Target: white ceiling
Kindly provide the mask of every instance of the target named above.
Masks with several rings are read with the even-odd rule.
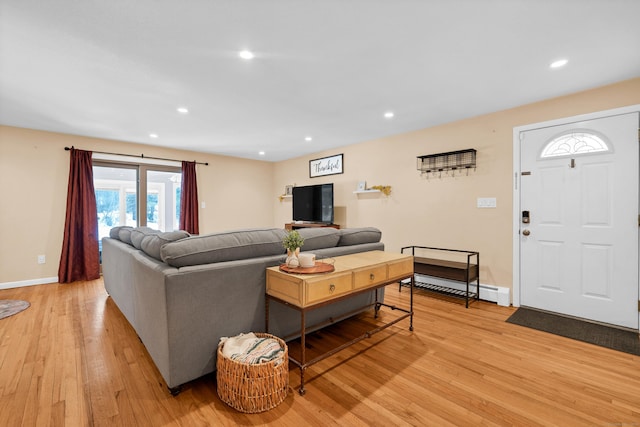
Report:
[[[0,0],[0,124],[263,160],[276,161],[483,114],[640,76],[640,0],[209,0]],[[560,57],[570,60],[565,68],[550,70],[549,64]],[[240,59],[237,54],[247,48],[257,55],[250,61]],[[191,110],[186,116],[175,112],[180,105]],[[382,117],[387,110],[395,113],[393,120]]]

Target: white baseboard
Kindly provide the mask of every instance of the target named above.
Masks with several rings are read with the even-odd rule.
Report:
[[[487,285],[480,283],[480,299],[486,301],[495,302],[501,306],[510,306],[510,288],[491,285]],[[466,284],[461,282],[438,278],[430,276],[416,275],[418,278],[422,278],[424,282],[447,287],[459,290],[466,290]],[[476,286],[475,283],[470,284],[470,291],[475,292],[476,290]]]
[[[48,278],[44,278],[27,280],[23,281],[9,282],[0,283],[0,289],[7,289],[23,287],[37,285],[45,284],[58,283],[58,277],[50,277]]]

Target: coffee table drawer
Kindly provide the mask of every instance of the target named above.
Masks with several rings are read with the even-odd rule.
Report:
[[[350,292],[352,289],[352,274],[350,272],[338,275],[333,274],[332,277],[324,279],[313,279],[305,281],[306,292],[305,293],[307,298],[304,305],[306,305],[333,298],[333,297]]]
[[[388,265],[388,277],[391,281],[391,279],[404,277],[412,275],[414,270],[414,264],[413,257],[395,262],[390,262]]]
[[[288,302],[298,305],[302,305],[303,303],[302,288],[301,281],[292,276],[274,274],[267,270],[267,284],[266,289],[269,294]]]
[[[354,271],[354,288],[362,288],[375,285],[381,283],[385,282],[387,279],[387,265],[385,264],[376,266],[362,269]]]

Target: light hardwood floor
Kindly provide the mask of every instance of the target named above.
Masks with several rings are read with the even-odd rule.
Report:
[[[314,425],[379,426],[401,425],[632,426],[640,426],[640,357],[630,355],[505,323],[514,309],[481,302],[466,309],[460,303],[433,298],[418,292],[415,298],[415,331],[409,332],[406,320],[308,369],[305,397],[295,391],[299,383],[298,370],[290,370],[290,394],[280,406],[265,413],[249,415],[237,412],[218,400],[213,375],[189,383],[178,397],[171,396],[137,336],[106,293],[101,280],[64,285],[55,284],[0,290],[0,299],[25,299],[32,304],[28,310],[0,321],[0,426],[64,425],[131,426],[283,425],[288,426]],[[330,345],[336,338],[369,321],[366,316],[315,335],[314,347]],[[387,287],[387,302],[405,304],[409,291],[399,293],[396,286]]]

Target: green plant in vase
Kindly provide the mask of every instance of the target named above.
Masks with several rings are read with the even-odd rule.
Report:
[[[288,267],[298,267],[299,265],[298,254],[299,256],[300,249],[304,243],[304,238],[300,235],[298,231],[292,230],[287,233],[282,242],[283,247],[287,249],[287,258],[285,262]]]

